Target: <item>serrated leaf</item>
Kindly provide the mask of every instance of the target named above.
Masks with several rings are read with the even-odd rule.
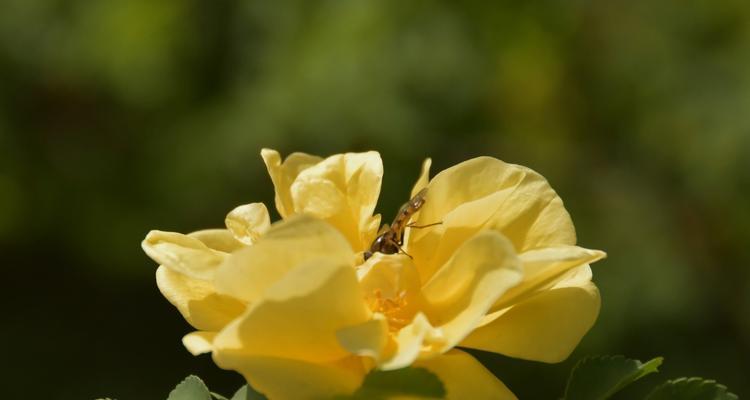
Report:
[[[737,400],[738,396],[728,391],[726,386],[719,384],[715,381],[696,377],[692,378],[681,378],[668,381],[654,389],[646,398],[646,400]]]
[[[572,371],[567,384],[564,399],[569,400],[603,400],[608,398],[625,387],[646,375],[657,372],[663,360],[661,356],[642,364],[639,360],[628,359],[622,356],[595,356],[585,358],[578,362]]]
[[[209,390],[202,380],[198,376],[190,375],[177,385],[170,393],[167,400],[211,400],[211,395]]]
[[[441,399],[445,397],[445,390],[443,384],[438,377],[426,369],[410,367],[392,371],[372,371],[366,376],[362,385],[355,393],[350,396],[336,397],[340,400],[348,399],[355,400],[360,400],[365,399],[370,400],[387,399],[396,396],[401,396],[413,398],[434,399]]]
[[[234,394],[230,400],[267,400],[266,396],[256,391],[248,385],[244,385]]]
[[[211,395],[213,399],[218,400],[230,400],[225,397],[219,394],[214,392],[210,392],[210,396]]]

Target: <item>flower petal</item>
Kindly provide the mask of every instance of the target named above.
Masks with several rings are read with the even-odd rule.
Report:
[[[418,180],[414,185],[412,189],[410,197],[412,198],[417,195],[417,193],[423,189],[428,186],[429,180],[429,174],[432,162],[431,158],[426,158],[423,162]],[[407,248],[410,242],[409,238],[413,229],[406,229],[403,235],[403,240]]]
[[[202,354],[211,352],[213,348],[212,342],[217,333],[216,332],[196,331],[188,334],[183,337],[182,342],[188,351],[195,356]]]
[[[415,267],[411,259],[401,254],[388,255],[380,253],[376,253],[360,267],[357,272],[361,286],[365,293],[365,298],[373,301],[377,297],[384,299],[394,299],[401,298],[402,302],[399,307],[398,314],[393,316],[411,320],[421,306],[421,283]]]
[[[478,361],[470,355],[462,351],[455,349],[436,357],[416,362],[413,366],[425,368],[438,376],[444,385],[446,392],[446,400],[468,399],[482,400],[486,399],[501,400],[515,400],[516,396],[499,380]]]
[[[461,245],[450,260],[441,267],[423,287],[422,292],[427,303],[427,314],[433,325],[442,329],[446,339],[442,350],[450,348],[457,344],[477,326],[495,301],[510,288],[518,284],[522,280],[521,264],[509,240],[497,231],[482,231]]]
[[[606,253],[598,250],[592,250],[574,246],[555,246],[527,251],[519,255],[523,265],[524,273],[523,281],[503,295],[493,307],[492,311],[500,310],[512,305],[539,292],[550,288],[562,278],[569,271],[577,267],[594,262],[606,257]]]
[[[161,265],[156,272],[156,279],[158,288],[168,301],[176,307],[183,316],[191,325],[200,330],[217,331],[221,329],[245,310],[245,305],[236,299],[216,293],[214,285],[209,281],[192,278]]]
[[[188,276],[199,279],[209,279],[213,278],[216,268],[224,261],[226,254],[211,249],[199,239],[178,233],[158,231],[154,230],[148,233],[141,246],[148,256],[158,263]]]
[[[525,167],[506,163],[490,157],[480,157],[466,161],[439,173],[430,181],[425,203],[418,215],[415,223],[422,225],[443,221],[442,225],[427,229],[411,232],[408,248],[411,254],[421,262],[417,264],[424,280],[452,255],[456,248],[480,229],[492,228],[501,231],[513,244],[515,249],[520,252],[534,248],[553,245],[575,245],[575,231],[569,215],[565,209],[561,200],[541,175]]]
[[[477,329],[461,342],[461,346],[494,352],[517,358],[553,363],[566,359],[596,320],[600,307],[600,299],[598,290],[592,282],[586,281],[577,286],[560,287],[542,292],[514,306],[500,312],[499,316],[490,323]]]
[[[379,364],[379,368],[383,370],[393,370],[403,368],[409,366],[419,357],[423,355],[429,356],[441,351],[435,347],[442,345],[445,342],[442,330],[432,326],[425,315],[420,312],[415,317],[411,323],[398,331],[395,340],[397,346],[390,358]]]
[[[379,313],[375,313],[372,319],[360,324],[347,327],[341,329],[336,333],[338,340],[342,347],[353,354],[372,358],[377,362],[384,352],[388,343],[388,324],[385,317]]]
[[[345,359],[334,363],[313,363],[304,361],[271,357],[262,357],[256,356],[248,357],[230,352],[223,352],[218,354],[214,352],[214,361],[223,368],[239,371],[253,388],[271,399],[287,400],[306,399],[328,399],[336,396],[352,394],[361,384],[366,372],[360,361],[354,357]]]
[[[333,258],[316,258],[302,264],[291,270],[280,280],[268,288],[260,299],[249,307],[245,314],[228,325],[214,340],[215,356],[225,350],[251,357],[261,356],[302,360],[312,362],[329,362],[348,356],[348,352],[339,344],[336,334],[340,329],[367,322],[372,316],[364,301],[363,294],[352,267]],[[217,361],[222,367],[221,357],[217,355]]]
[[[294,214],[294,208],[290,192],[290,187],[300,172],[322,161],[322,158],[304,153],[291,153],[282,164],[280,155],[277,151],[268,149],[262,149],[261,156],[266,166],[275,188],[275,199],[276,207],[280,215],[284,218],[288,217]]]
[[[367,248],[374,237],[379,223],[379,217],[372,217],[380,191],[383,173],[382,160],[377,152],[372,151],[365,153],[348,153],[331,156],[299,173],[290,188],[294,212],[309,214],[331,223],[347,238],[355,251],[361,251]]]
[[[429,173],[431,166],[432,162],[431,158],[426,158],[423,162],[421,168],[420,175],[417,181],[413,187],[411,193],[411,197],[413,197],[421,190],[428,185],[429,181]]]
[[[251,245],[264,233],[270,228],[270,217],[266,206],[262,203],[253,203],[244,205],[237,207],[230,212],[225,219],[225,223],[227,227],[237,240],[247,245]]]
[[[224,229],[207,229],[189,233],[187,236],[200,240],[204,244],[211,249],[226,253],[230,253],[245,246],[237,240],[233,234],[228,230]]]
[[[269,287],[284,277],[286,273],[301,263],[322,259],[331,260],[336,264],[350,265],[354,258],[354,254],[346,241],[337,230],[327,223],[309,216],[301,215],[275,224],[253,245],[232,254],[216,272],[215,284],[219,292],[249,302],[259,299]]]

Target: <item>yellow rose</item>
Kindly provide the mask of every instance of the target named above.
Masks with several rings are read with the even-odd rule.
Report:
[[[561,200],[542,176],[526,168],[484,156],[463,162],[429,179],[430,160],[426,160],[412,195],[427,186],[426,202],[411,221],[418,226],[442,222],[427,229],[405,229],[404,254],[375,254],[363,263],[363,255],[376,236],[381,217],[373,214],[384,173],[378,152],[337,154],[325,159],[296,152],[283,161],[277,152],[265,149],[262,154],[276,189],[275,203],[284,220],[271,226],[266,208],[258,203],[238,207],[227,215],[226,229],[200,231],[188,235],[151,231],[142,244],[146,253],[158,263],[157,284],[164,295],[198,331],[186,335],[182,342],[194,355],[210,351],[219,367],[240,371],[252,386],[273,399],[323,398],[355,391],[371,368],[390,370],[412,365],[433,371],[444,383],[448,398],[511,399],[516,397],[474,358],[456,347],[481,349],[530,360],[557,362],[565,359],[595,322],[601,302],[588,264],[605,257],[604,252],[576,247],[575,229]]]

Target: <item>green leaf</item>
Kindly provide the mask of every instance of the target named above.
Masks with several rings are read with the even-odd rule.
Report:
[[[445,397],[445,390],[443,385],[439,378],[428,370],[421,368],[412,368],[410,367],[392,371],[372,371],[366,376],[362,385],[355,393],[350,396],[346,396],[336,397],[340,400],[349,399],[354,399],[358,400],[365,399],[370,400],[385,399],[395,396],[409,396],[415,398],[422,398],[439,399]]]
[[[170,393],[167,400],[211,400],[211,395],[207,387],[199,377],[192,375],[190,375],[175,387]]]
[[[695,377],[693,378],[681,378],[668,381],[654,389],[646,398],[646,400],[737,400],[738,396],[729,392],[726,386],[719,384],[715,381]]]
[[[256,391],[248,385],[244,385],[234,394],[230,400],[267,400],[266,396]]]
[[[214,392],[210,392],[210,396],[211,395],[213,399],[218,400],[230,400],[225,397],[219,394]]]
[[[620,356],[594,356],[581,359],[573,369],[568,380],[564,398],[568,400],[605,400],[628,385],[649,374],[656,372],[664,359],[660,356],[645,363]]]

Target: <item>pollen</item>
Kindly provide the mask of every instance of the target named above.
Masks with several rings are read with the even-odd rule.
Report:
[[[401,291],[394,297],[383,297],[381,289],[375,289],[370,296],[366,296],[366,301],[372,311],[379,313],[385,316],[388,323],[389,330],[393,332],[397,331],[409,324],[410,320],[406,317],[405,312],[409,303],[406,295],[406,291]]]

